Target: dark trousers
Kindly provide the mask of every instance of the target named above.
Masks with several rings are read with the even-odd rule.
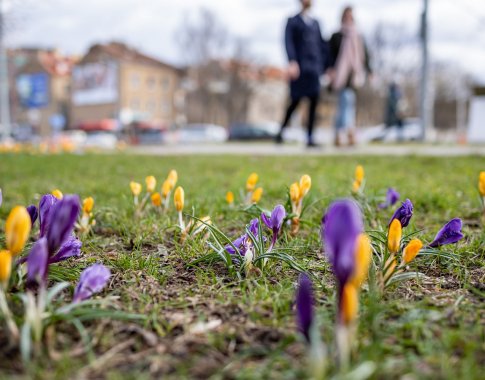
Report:
[[[317,104],[318,106],[319,96],[317,95],[315,96],[308,97],[309,101],[308,117],[307,122],[307,127],[308,143],[312,142],[313,130],[315,122],[316,112]],[[281,136],[285,127],[287,126],[290,120],[292,115],[300,103],[302,97],[297,99],[290,99],[290,100],[284,119],[283,123],[282,123],[279,135]]]

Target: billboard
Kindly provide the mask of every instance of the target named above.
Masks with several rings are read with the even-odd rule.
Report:
[[[78,106],[87,105],[94,105],[112,103],[118,100],[118,67],[116,63],[112,62],[98,62],[96,63],[89,63],[74,67],[72,74],[73,81],[72,98],[73,104]]]
[[[20,103],[24,108],[39,108],[46,107],[49,102],[49,78],[47,73],[32,73],[30,74],[22,74],[16,77],[16,88]]]

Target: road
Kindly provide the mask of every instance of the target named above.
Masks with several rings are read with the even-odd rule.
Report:
[[[331,156],[373,155],[378,156],[407,156],[411,155],[424,156],[435,156],[439,157],[452,156],[464,156],[475,155],[485,157],[485,146],[456,145],[405,144],[399,145],[377,144],[360,145],[353,147],[336,148],[330,146],[308,149],[302,145],[294,145],[290,144],[278,145],[271,143],[225,143],[223,144],[194,144],[172,145],[140,146],[127,148],[128,153],[138,154],[167,156],[178,155],[226,155],[275,156],[298,156],[302,155]]]

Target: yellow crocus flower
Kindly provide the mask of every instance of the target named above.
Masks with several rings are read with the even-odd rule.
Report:
[[[58,199],[62,199],[63,197],[63,193],[58,189],[54,189],[51,193],[52,195]]]
[[[151,195],[151,201],[154,206],[157,207],[161,206],[162,202],[161,196],[160,193],[156,192]]]
[[[264,188],[260,187],[256,189],[255,189],[252,195],[251,199],[252,203],[258,203],[261,199],[263,193],[263,189]]]
[[[423,243],[418,239],[412,239],[404,249],[403,252],[403,260],[405,264],[407,264],[414,260],[414,259],[417,255],[423,246]]]
[[[478,185],[479,191],[482,197],[485,197],[485,171],[481,171],[479,175],[479,181]]]
[[[402,229],[400,221],[398,219],[394,219],[391,223],[389,227],[388,236],[388,248],[391,253],[396,253],[399,251],[401,238],[402,238]]]
[[[371,261],[371,243],[369,238],[366,234],[362,233],[357,238],[355,253],[355,267],[353,275],[350,281],[355,287],[359,288],[366,279],[368,275],[369,266]]]
[[[8,281],[10,277],[12,264],[12,255],[10,251],[4,250],[0,250],[0,284],[2,284],[5,288],[7,285]]]
[[[183,210],[184,206],[184,192],[183,188],[179,186],[179,187],[176,188],[174,195],[174,203],[177,211],[180,212]]]
[[[357,192],[359,191],[361,184],[359,181],[355,180],[354,180],[352,188],[352,192],[356,193]]]
[[[232,191],[228,191],[226,194],[226,199],[227,203],[231,205],[232,204],[234,203],[234,195]]]
[[[31,228],[31,221],[30,216],[28,212],[25,207],[17,206],[12,209],[6,221],[5,228],[6,242],[7,248],[11,253],[12,255],[16,255],[21,252],[28,238]]]
[[[89,214],[91,213],[94,206],[94,200],[92,197],[88,197],[83,200],[83,211],[85,214]]]
[[[246,185],[247,192],[248,191],[253,191],[255,188],[259,178],[257,173],[251,173],[247,180]]]
[[[171,184],[172,188],[174,188],[178,180],[178,174],[176,170],[172,169],[169,173],[167,179]]]
[[[142,188],[142,185],[139,183],[132,181],[130,183],[130,187],[131,191],[134,196],[138,196],[141,192]]]
[[[145,179],[147,190],[148,193],[152,193],[155,191],[156,185],[156,178],[153,176],[147,176]]]
[[[362,165],[357,165],[355,169],[355,180],[359,182],[360,185],[364,179],[365,174],[364,169]]]
[[[348,283],[344,285],[342,291],[340,307],[340,314],[341,320],[343,324],[348,325],[354,321],[357,317],[359,305],[358,304],[358,290],[352,283]]]
[[[164,182],[162,185],[161,192],[164,199],[168,197],[173,187],[171,181],[168,179],[164,181]]]
[[[299,184],[295,182],[290,187],[290,198],[293,203],[295,203],[299,201],[300,197],[300,189]]]
[[[311,187],[311,177],[308,175],[306,174],[301,177],[299,185],[300,194],[300,198],[303,198],[309,191]]]

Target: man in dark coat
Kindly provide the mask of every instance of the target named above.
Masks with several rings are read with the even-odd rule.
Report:
[[[308,13],[312,4],[312,0],[300,0],[302,8],[302,10],[299,14],[288,19],[285,34],[285,44],[289,62],[288,73],[290,81],[290,100],[283,123],[280,131],[276,138],[277,143],[282,143],[282,132],[289,122],[293,113],[302,99],[309,98],[308,129],[308,135],[307,146],[311,147],[316,146],[313,140],[313,130],[315,119],[316,109],[318,104],[320,89],[320,77],[325,70],[327,63],[328,49],[326,41],[323,40],[318,21],[311,17]]]

